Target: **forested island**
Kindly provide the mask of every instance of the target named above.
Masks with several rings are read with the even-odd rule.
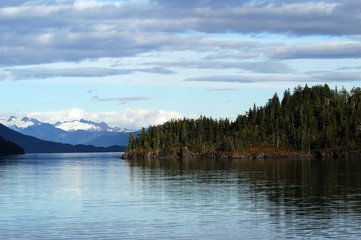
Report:
[[[214,119],[202,116],[197,119],[191,119],[173,120],[157,126],[150,126],[147,130],[143,128],[141,133],[136,137],[130,135],[129,144],[123,158],[132,159],[141,159],[154,157],[205,158],[270,158],[289,157],[300,158],[309,157],[328,158],[361,156],[361,87],[355,87],[349,92],[343,88],[331,90],[327,84],[310,87],[296,87],[292,93],[289,89],[284,92],[282,100],[276,94],[268,100],[265,106],[254,106],[244,114],[239,116],[233,121],[229,119]]]

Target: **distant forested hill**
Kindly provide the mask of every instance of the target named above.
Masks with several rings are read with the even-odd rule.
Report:
[[[291,150],[306,152],[348,145],[360,145],[361,133],[361,90],[358,86],[349,92],[344,89],[338,90],[331,90],[328,85],[319,85],[311,87],[304,87],[298,86],[292,91],[286,90],[281,100],[276,93],[264,106],[255,106],[243,115],[239,115],[235,121],[227,119],[215,119],[204,117],[197,119],[187,119],[170,121],[158,126],[150,126],[148,130],[143,129],[136,139],[131,135],[127,153],[156,151],[161,152],[171,152],[178,148],[186,147],[189,151],[198,153],[211,152],[228,152],[241,151],[246,148],[263,144],[271,144],[277,147],[281,146]]]
[[[25,135],[10,129],[0,123],[0,136],[11,141],[15,143],[24,149],[26,153],[58,153],[89,152],[119,152],[124,151],[124,147],[117,146],[107,147],[95,147],[91,145],[78,145],[64,144],[47,141],[41,140],[37,138]]]
[[[7,155],[20,154],[24,154],[24,150],[19,146],[16,144],[1,137],[0,138],[0,155]]]

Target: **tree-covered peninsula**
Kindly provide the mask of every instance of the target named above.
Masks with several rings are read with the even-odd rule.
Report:
[[[19,146],[16,144],[12,142],[7,140],[0,136],[0,155],[11,155],[20,154],[24,154],[24,149]]]
[[[315,155],[322,157],[334,157],[352,154],[361,155],[361,91],[360,87],[355,87],[349,92],[343,88],[331,90],[328,85],[318,85],[311,87],[306,87],[297,86],[292,93],[289,89],[284,92],[282,100],[276,94],[268,100],[265,106],[253,106],[246,114],[240,115],[233,121],[229,119],[214,119],[203,116],[197,119],[191,119],[173,120],[157,126],[150,126],[147,130],[143,128],[141,133],[135,138],[131,134],[127,150],[123,157],[124,158],[175,157],[245,158],[286,157],[301,157]]]

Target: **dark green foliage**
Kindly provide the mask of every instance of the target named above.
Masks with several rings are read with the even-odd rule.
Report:
[[[192,119],[172,120],[158,126],[150,126],[148,130],[143,129],[136,139],[131,135],[128,149],[136,151],[160,151],[167,152],[186,145],[191,152],[210,152],[214,151],[229,152],[264,143],[287,146],[295,150],[308,152],[352,143],[361,139],[361,88],[354,88],[348,93],[344,88],[340,91],[332,90],[326,85],[317,85],[310,88],[306,84],[305,88],[298,86],[292,91],[286,90],[281,101],[276,93],[263,107],[254,106],[244,115],[239,115],[234,122],[226,118],[217,120],[202,116],[198,119]]]
[[[24,150],[19,146],[12,142],[5,139],[1,137],[0,138],[0,155],[5,155],[20,154],[24,154]]]

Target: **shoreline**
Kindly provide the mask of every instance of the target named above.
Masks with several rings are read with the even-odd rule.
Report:
[[[221,152],[214,151],[210,152],[197,153],[189,151],[187,147],[180,148],[176,149],[171,152],[155,151],[126,151],[121,157],[121,159],[136,160],[147,160],[155,158],[160,159],[209,159],[213,160],[217,159],[228,160],[226,159],[232,160],[241,159],[239,160],[264,159],[317,159],[324,160],[322,159],[357,158],[361,158],[361,149],[351,149],[343,148],[319,150],[311,152],[299,152],[288,150],[284,148],[275,148],[274,146],[266,145],[248,148],[243,151]]]
[[[192,153],[192,154],[185,156],[180,156],[176,154],[168,153],[164,153],[150,152],[143,154],[130,154],[126,152],[121,157],[121,159],[134,160],[148,160],[157,158],[158,159],[203,159],[218,160],[216,159],[225,160],[227,159],[232,160],[240,159],[238,160],[262,159],[309,159],[313,158],[311,154],[295,154],[283,155],[271,153],[265,153],[261,152],[256,154],[251,155],[243,154],[212,154],[214,153],[196,154]]]
[[[124,153],[121,157],[123,159],[135,160],[139,160],[143,159],[145,160],[154,158],[163,159],[278,159],[282,158],[301,159],[307,159],[311,158],[311,154],[286,150],[285,148],[277,148],[272,145],[262,145],[260,146],[246,149],[242,151],[221,152],[217,151],[201,152],[203,153],[189,151],[187,147],[178,148],[173,150],[172,152],[154,151],[129,151]]]

